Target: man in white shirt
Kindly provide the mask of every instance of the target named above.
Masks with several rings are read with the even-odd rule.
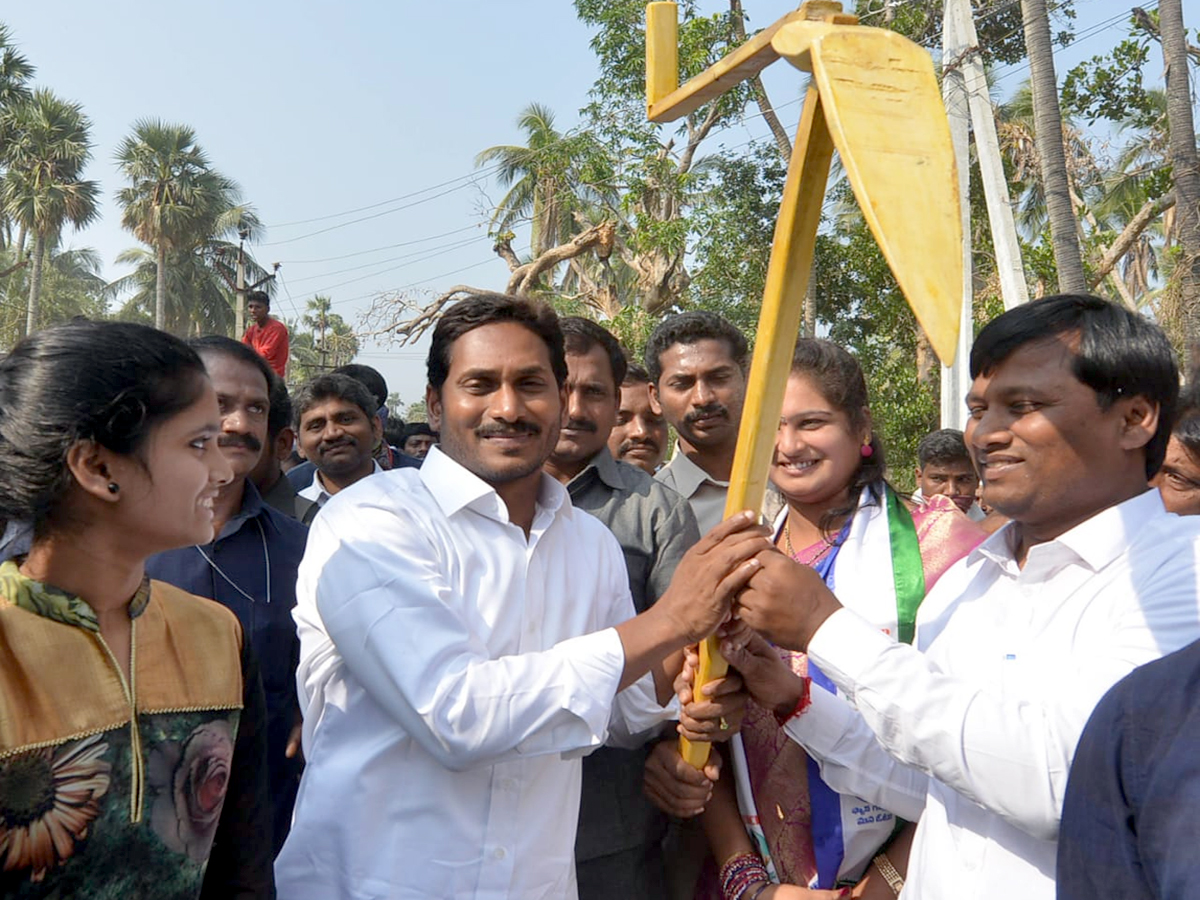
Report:
[[[297,491],[297,496],[308,503],[298,504],[299,517],[304,524],[311,524],[317,513],[333,495],[368,476],[383,471],[373,456],[373,448],[382,436],[382,424],[369,391],[361,382],[345,374],[331,373],[318,376],[302,386],[294,399],[298,443],[305,457],[315,465],[311,483]]]
[[[427,405],[440,441],[419,469],[392,470],[334,496],[313,525],[297,588],[301,659],[298,674],[307,762],[290,836],[276,864],[279,893],[284,900],[432,897],[575,897],[574,838],[580,800],[580,757],[610,739],[636,745],[642,733],[670,716],[671,678],[684,645],[714,630],[727,614],[731,597],[760,565],[754,557],[770,544],[750,513],[732,518],[687,553],[669,587],[649,610],[635,618],[623,557],[616,539],[596,518],[572,508],[562,485],[541,471],[562,425],[566,371],[562,335],[552,310],[526,300],[485,294],[457,304],[437,323],[429,355]],[[724,715],[715,703],[708,717]]]
[[[651,396],[679,437],[673,459],[654,476],[688,500],[695,514],[702,535],[723,519],[726,495],[735,452],[746,387],[748,348],[746,339],[736,327],[718,315],[705,311],[691,311],[667,318],[657,326],[646,343],[645,362],[650,378]]]
[[[972,348],[967,441],[983,474],[987,502],[1013,520],[945,574],[919,609],[915,647],[897,643],[842,606],[813,572],[776,553],[763,555],[764,566],[738,600],[740,618],[781,646],[805,651],[849,700],[812,690],[810,707],[789,719],[785,730],[819,761],[823,778],[840,791],[861,796],[910,820],[920,819],[909,862],[904,900],[951,898],[1049,900],[1054,896],[1056,842],[1067,775],[1080,733],[1093,707],[1110,686],[1134,668],[1199,638],[1196,522],[1171,516],[1147,484],[1162,460],[1179,383],[1169,344],[1159,329],[1133,312],[1093,297],[1062,295],[1019,306],[985,326]],[[786,714],[804,707],[801,683],[781,674],[761,642],[724,641],[731,661],[740,667],[752,693]]]

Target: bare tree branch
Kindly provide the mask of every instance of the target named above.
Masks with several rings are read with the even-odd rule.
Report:
[[[603,258],[607,258],[613,246],[615,229],[612,223],[606,221],[587,229],[567,243],[551,248],[529,263],[524,264],[513,270],[506,289],[508,293],[519,295],[527,294],[536,284],[541,275],[563,262],[577,257],[590,250],[595,250]]]
[[[695,153],[701,143],[707,136],[716,123],[719,117],[719,104],[715,103],[710,105],[709,111],[701,125],[694,130],[689,126],[689,139],[688,144],[681,155],[678,167],[679,174],[685,174],[690,170]]]
[[[5,277],[25,267],[29,264],[30,260],[27,255],[25,259],[2,271],[0,271],[0,277]]]
[[[492,250],[507,263],[511,272],[515,272],[521,265],[520,261],[516,254],[511,247],[511,237],[497,238]]]
[[[389,339],[401,345],[416,341],[435,324],[447,306],[466,298],[489,292],[483,289],[465,285],[456,285],[421,307],[401,294],[382,294],[376,297],[370,309],[364,316],[364,323],[376,325],[375,329],[357,332],[357,336],[362,339]],[[405,311],[413,313],[408,319],[400,318]]]
[[[1146,202],[1136,215],[1132,218],[1106,251],[1089,279],[1089,287],[1094,288],[1108,275],[1152,221],[1176,204],[1176,196],[1173,190],[1156,199]]]
[[[792,145],[789,135],[782,125],[770,101],[760,75],[755,74],[749,81],[756,104],[772,133],[782,158],[786,162],[791,159]],[[740,43],[744,43],[747,39],[741,0],[730,0],[731,18],[735,35]]]
[[[1139,7],[1134,7],[1131,11],[1134,18],[1141,27],[1148,32],[1153,39],[1161,43],[1162,38],[1159,26],[1145,10]],[[1200,48],[1187,42],[1186,46],[1187,54],[1200,62]]]

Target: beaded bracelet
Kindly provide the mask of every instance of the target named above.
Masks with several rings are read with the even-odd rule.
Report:
[[[803,713],[811,705],[811,678],[805,677],[803,680],[803,687],[801,695],[794,708],[787,715],[782,715],[776,712],[775,717],[780,727],[783,727],[787,722]]]
[[[755,853],[742,853],[730,858],[721,868],[719,876],[723,900],[741,900],[751,887],[762,882],[771,882],[768,873],[760,858]]]

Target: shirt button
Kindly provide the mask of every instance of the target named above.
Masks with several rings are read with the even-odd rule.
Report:
[[[494,859],[499,860],[503,860],[507,854],[505,848],[498,848],[493,851],[492,855]]]
[[[507,791],[514,791],[516,788],[516,783],[514,779],[506,778],[501,781],[501,789]]]

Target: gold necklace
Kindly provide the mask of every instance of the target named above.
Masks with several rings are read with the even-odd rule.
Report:
[[[811,558],[807,560],[801,558],[801,556],[794,548],[790,536],[790,517],[785,522],[784,532],[785,548],[789,556],[795,561],[803,565],[812,567],[824,557],[832,548],[833,544],[826,539],[823,539],[823,545],[819,551]]]

